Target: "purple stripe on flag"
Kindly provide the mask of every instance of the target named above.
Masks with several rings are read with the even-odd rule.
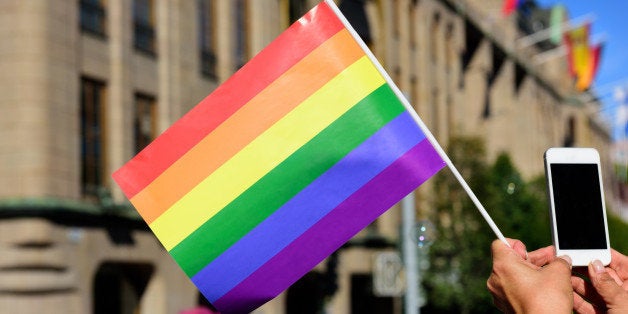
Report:
[[[279,252],[356,191],[426,137],[406,111],[394,119],[337,163],[274,213],[191,278],[208,300],[213,301],[221,297]]]
[[[228,309],[230,313],[249,312],[273,298],[296,281],[368,224],[444,167],[445,163],[427,140],[423,140],[355,193],[270,260],[232,290],[213,303],[219,309]]]

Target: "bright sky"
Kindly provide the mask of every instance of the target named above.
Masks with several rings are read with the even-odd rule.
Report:
[[[557,4],[562,4],[567,7],[570,18],[578,18],[590,14],[595,16],[591,27],[592,41],[604,40],[605,44],[602,52],[601,63],[592,89],[599,91],[599,96],[607,108],[603,111],[610,118],[617,107],[617,102],[613,96],[614,87],[618,86],[628,88],[628,1],[622,0],[601,0],[597,1],[587,0],[535,0],[542,7],[550,7]]]

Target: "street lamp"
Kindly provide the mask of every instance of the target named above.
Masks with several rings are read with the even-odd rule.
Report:
[[[423,220],[416,222],[415,205],[414,193],[411,193],[403,199],[401,204],[402,210],[402,243],[403,257],[406,274],[406,279],[407,285],[404,303],[406,314],[416,314],[420,313],[420,302],[419,287],[421,279],[420,274],[420,268],[418,264],[418,256],[420,251],[422,257],[428,256],[424,252],[432,244],[436,237],[436,229],[432,223],[428,220]]]

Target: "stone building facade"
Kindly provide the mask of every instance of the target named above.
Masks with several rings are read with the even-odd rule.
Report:
[[[295,20],[318,2],[311,0],[2,0],[0,7],[0,156],[0,313],[177,313],[204,303],[198,292],[142,222],[111,179],[109,175],[219,85]],[[489,158],[507,150],[518,168],[528,177],[542,173],[542,152],[550,146],[595,146],[608,161],[609,132],[594,118],[597,103],[584,102],[574,90],[564,57],[541,61],[538,57],[546,48],[537,45],[521,48],[516,39],[526,35],[518,15],[500,16],[500,0],[344,0],[351,21],[355,15],[356,27],[444,148],[453,135],[479,135],[486,140]],[[374,256],[393,249],[399,235],[400,211],[397,205],[306,278],[322,277],[336,287],[329,295],[312,293],[306,279],[260,309],[260,313],[295,313],[308,295],[324,300],[329,313],[356,313],[362,305],[388,313],[401,313],[401,296],[378,297],[363,286],[371,283]]]

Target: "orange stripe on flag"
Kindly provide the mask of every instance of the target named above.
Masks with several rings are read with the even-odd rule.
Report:
[[[152,142],[143,150],[114,173],[113,177],[127,197],[131,199],[207,135],[236,111],[296,63],[325,41],[343,29],[342,23],[334,16],[329,7],[322,6],[317,10],[312,10],[279,36],[231,77]],[[308,27],[303,25],[316,25],[316,27]]]
[[[286,72],[213,131],[204,138],[131,200],[133,204],[148,224],[152,222],[194,187],[218,168],[231,157],[313,93],[351,64],[365,54],[352,38],[347,30],[342,30],[313,51]]]

